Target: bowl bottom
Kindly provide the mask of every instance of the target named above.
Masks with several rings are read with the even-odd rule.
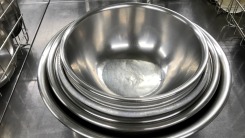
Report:
[[[97,69],[98,75],[101,82],[109,89],[108,93],[116,95],[123,97],[143,97],[151,95],[153,95],[158,88],[164,80],[165,72],[161,70],[159,66],[151,62],[141,60],[131,59],[113,59],[111,60],[107,60],[100,63]]]

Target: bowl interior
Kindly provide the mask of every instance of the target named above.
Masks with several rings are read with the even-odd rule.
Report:
[[[63,55],[67,62],[68,66],[71,70],[64,69],[71,75],[76,74],[72,77],[81,85],[90,87],[103,92],[124,97],[143,97],[166,93],[182,85],[192,77],[197,72],[201,65],[203,60],[204,54],[203,46],[194,30],[182,19],[178,16],[151,8],[134,6],[130,6],[104,10],[93,14],[80,21],[73,29],[71,33],[66,37],[64,45],[64,51]]]

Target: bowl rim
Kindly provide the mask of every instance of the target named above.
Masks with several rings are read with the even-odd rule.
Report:
[[[98,8],[89,12],[77,20],[70,26],[67,29],[64,33],[60,43],[60,57],[62,62],[61,62],[64,68],[69,74],[76,82],[83,87],[87,88],[89,91],[94,93],[98,93],[105,96],[109,98],[113,98],[121,100],[123,100],[131,102],[136,102],[151,101],[160,99],[172,96],[176,94],[177,93],[181,93],[182,91],[190,86],[196,81],[197,81],[205,69],[206,66],[208,61],[208,51],[207,44],[205,38],[198,28],[188,19],[182,15],[176,12],[166,8],[157,5],[141,3],[129,2],[130,3],[125,3],[115,4]],[[79,23],[92,15],[108,10],[109,10],[128,7],[134,7],[132,6],[136,6],[150,9],[159,11],[160,12],[167,13],[172,15],[176,17],[175,18],[185,22],[190,28],[192,28],[197,37],[202,45],[202,54],[203,52],[202,60],[199,67],[194,75],[185,82],[179,86],[165,93],[148,97],[142,97],[138,98],[130,97],[124,97],[117,95],[111,95],[95,88],[86,82],[80,79],[70,67],[68,63],[68,61],[64,53],[65,53],[65,48],[67,40],[69,37],[79,24]]]

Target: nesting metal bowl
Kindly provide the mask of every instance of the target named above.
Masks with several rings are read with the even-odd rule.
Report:
[[[127,137],[136,135],[147,137],[186,137],[201,129],[216,117],[224,105],[229,93],[231,78],[228,62],[223,52],[217,42],[206,32],[201,28],[182,16],[168,9],[153,5],[134,3],[126,3],[104,7],[89,13],[80,19],[75,21],[64,28],[51,39],[43,53],[39,66],[38,75],[38,82],[41,95],[46,104],[51,111],[60,121],[79,134],[86,137]],[[140,87],[128,87],[130,80],[130,76],[133,76],[133,80],[141,80],[137,76],[146,76],[155,83],[156,68],[166,73],[164,77],[161,71],[161,80],[154,89],[151,84]],[[173,22],[174,19],[176,24],[181,24],[189,29],[183,29],[192,35],[193,41],[188,43],[188,38],[184,38],[175,42],[171,38],[178,35],[178,29],[174,30],[166,29],[169,24],[164,24],[164,22]],[[164,49],[166,57],[159,56],[159,49]],[[190,66],[195,66],[193,70],[185,66],[188,62]],[[178,83],[170,87],[163,85],[167,79],[167,85]],[[151,23],[149,20],[156,22],[155,26],[151,28]],[[126,44],[119,46],[115,49],[115,43]],[[154,43],[151,50],[146,47]],[[135,15],[141,14],[144,20]],[[194,52],[190,50],[185,49],[189,47],[194,49]],[[169,33],[158,33],[162,31],[170,31]],[[129,82],[124,83],[123,81],[127,80],[127,74]],[[140,74],[135,74],[137,69]],[[138,85],[148,84],[143,79],[144,84]],[[172,63],[179,63],[177,66]],[[154,21],[155,15],[158,17]],[[127,21],[133,25],[128,25]],[[174,45],[164,45],[165,43]],[[195,52],[200,54],[195,56]],[[122,86],[118,86],[120,81]],[[125,87],[125,92],[121,90]],[[138,18],[135,21],[133,17]],[[140,91],[141,88],[146,91]],[[168,81],[171,77],[173,80]],[[178,73],[179,77],[175,76]],[[166,68],[170,70],[163,70]]]
[[[60,45],[61,52],[60,52],[62,63],[69,79],[73,84],[87,89],[92,93],[98,93],[106,97],[126,100],[134,102],[154,100],[172,96],[182,92],[190,91],[196,86],[196,82],[200,77],[205,69],[208,59],[208,52],[205,39],[199,31],[185,18],[166,9],[156,8],[138,5],[126,5],[128,6],[109,7],[95,11],[80,19],[68,28],[64,34]]]

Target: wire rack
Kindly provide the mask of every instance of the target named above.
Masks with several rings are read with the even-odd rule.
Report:
[[[1,1],[0,5],[0,9],[2,12],[0,16],[0,24],[3,25],[2,29],[5,29],[7,35],[5,39],[0,43],[1,47],[0,48],[0,53],[2,49],[3,50],[6,50],[11,58],[7,61],[7,66],[5,65],[4,67],[1,63],[0,66],[0,70],[2,71],[2,75],[0,77],[0,81],[7,78],[7,81],[9,81],[11,77],[8,72],[10,69],[11,68],[16,68],[17,64],[16,60],[17,58],[18,53],[21,52],[21,49],[26,46],[28,45],[29,37],[27,31],[26,26],[23,19],[23,15],[20,12],[18,4],[15,0],[0,0]],[[10,52],[8,49],[4,48],[5,46],[10,40],[12,42],[14,51]],[[16,29],[17,29],[21,30],[16,34],[14,33]],[[14,24],[13,22],[13,17],[15,20]],[[7,32],[5,28],[9,28],[7,30]],[[11,17],[9,16],[10,14],[11,16]],[[5,24],[3,23],[4,21],[5,23]],[[6,25],[7,23],[7,27]]]
[[[240,45],[244,45],[245,35],[245,30],[244,32],[245,26],[245,21],[243,17],[245,15],[243,15],[245,11],[245,0],[217,0],[216,3],[216,7],[218,14],[225,13],[227,13],[226,18],[226,20],[227,24],[223,26],[221,31],[223,34],[224,30],[225,30],[229,29],[229,33],[232,35],[231,39],[239,39],[240,43]]]

